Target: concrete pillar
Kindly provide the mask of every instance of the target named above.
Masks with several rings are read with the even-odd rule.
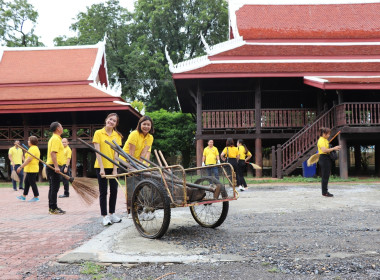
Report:
[[[341,149],[339,153],[339,161],[340,177],[343,179],[347,179],[348,177],[348,167],[347,160],[348,156],[347,147],[347,142],[345,138],[340,133],[338,140],[339,138],[339,144],[341,147]]]

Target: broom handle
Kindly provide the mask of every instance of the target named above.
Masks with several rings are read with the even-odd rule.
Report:
[[[51,169],[55,171],[55,168],[50,165],[46,163],[42,160],[39,158],[38,158],[32,154],[27,150],[21,146],[17,144],[15,144],[19,147],[24,151],[30,155],[34,158],[36,159]],[[66,179],[70,181],[71,177],[59,171],[60,172],[55,172],[57,173],[64,177]]]
[[[333,137],[330,141],[329,139],[329,143],[331,143],[341,132],[342,131],[338,131]]]

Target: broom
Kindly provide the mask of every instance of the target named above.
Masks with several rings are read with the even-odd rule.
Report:
[[[12,172],[11,173],[11,178],[13,181],[20,182],[20,179],[15,169],[13,168]]]
[[[71,177],[61,172],[56,172],[59,174],[69,181],[70,181],[74,189],[80,197],[85,203],[89,205],[93,203],[95,199],[97,199],[99,195],[98,186],[97,188],[98,183],[96,180],[89,178],[77,178]],[[46,166],[53,170],[55,170],[55,168],[47,164],[43,161],[35,156],[19,145],[17,145],[27,153],[42,163]]]
[[[320,154],[318,153],[319,154],[315,154],[310,157],[307,161],[307,166],[310,166],[318,162],[319,160]],[[330,143],[342,132],[340,131],[339,130],[329,142]]]
[[[251,165],[254,169],[261,169],[263,168],[258,165],[254,163],[247,162],[247,164]]]

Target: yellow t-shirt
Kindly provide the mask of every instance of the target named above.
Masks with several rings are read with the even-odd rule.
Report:
[[[49,140],[48,144],[47,161],[46,163],[50,165],[53,164],[52,158],[51,156],[51,152],[56,152],[57,154],[57,162],[59,166],[63,166],[61,165],[65,164],[64,157],[64,148],[62,142],[62,138],[58,135],[53,133],[52,137]]]
[[[111,135],[108,135],[104,127],[103,129],[96,130],[93,137],[93,143],[98,143],[100,146],[100,152],[104,154],[113,160],[114,160],[114,156],[115,154],[114,150],[112,150],[111,146],[104,142],[106,140],[111,143],[112,143],[112,139],[116,141],[118,145],[122,145],[121,135],[114,130],[112,131]],[[113,168],[114,164],[108,160],[102,157],[102,161],[104,169],[105,168]],[[100,168],[97,158],[94,165],[95,168]]]
[[[135,147],[135,152],[133,156],[138,159],[140,159],[141,153],[146,146],[149,146],[149,151],[151,151],[152,144],[154,139],[152,135],[149,132],[145,137],[144,134],[140,133],[136,130],[135,130],[130,133],[126,142],[123,148],[124,151],[129,154],[129,144],[133,144]]]
[[[247,153],[245,153],[245,149],[244,146],[238,146],[239,160],[244,160],[247,158],[245,157],[251,156],[253,155],[248,151]]]
[[[70,147],[69,146],[65,146],[67,147],[64,147],[64,163],[65,161],[64,165],[65,164],[67,163],[67,159],[71,159],[72,153],[72,151]]]
[[[227,156],[224,157],[232,158],[236,158],[238,154],[238,150],[237,147],[233,146],[234,147],[227,147],[226,146],[222,152],[223,153]],[[227,153],[227,148],[228,148],[228,156]]]
[[[205,165],[217,164],[217,157],[219,153],[217,148],[214,145],[211,149],[207,146],[208,147],[204,148],[203,156],[205,156]]]
[[[318,149],[318,153],[321,154],[328,154],[323,152],[322,153],[321,147],[324,147],[328,149],[329,147],[329,142],[326,138],[322,137],[320,137],[317,144]]]
[[[8,154],[12,156],[12,160],[15,165],[21,165],[22,163],[23,152],[21,148],[17,148],[14,146],[10,148]]]
[[[35,158],[31,156],[30,154],[26,153],[25,155],[25,159],[27,159],[30,157],[32,157],[32,159],[24,168],[24,172],[29,173],[38,173],[39,171],[39,161]],[[34,156],[38,158],[40,158],[40,152],[39,148],[35,145],[33,145],[29,147],[28,152],[32,154]]]

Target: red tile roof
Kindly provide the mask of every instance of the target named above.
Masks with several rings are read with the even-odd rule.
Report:
[[[358,77],[352,77],[346,76],[348,77],[304,77],[304,83],[318,88],[325,89],[333,89],[337,90],[342,89],[380,89],[380,76],[370,77],[362,77],[364,76]]]
[[[341,4],[319,5],[245,5],[236,11],[237,25],[240,35],[246,40],[275,39],[376,39],[380,38],[380,19],[379,15],[380,7],[380,3],[362,3],[360,4]]]
[[[14,48],[6,48],[0,62],[0,84],[32,83],[47,82],[61,82],[84,81],[89,79],[92,69],[94,66],[98,51],[98,46],[94,46],[86,48],[59,48],[55,49],[39,48]]]

